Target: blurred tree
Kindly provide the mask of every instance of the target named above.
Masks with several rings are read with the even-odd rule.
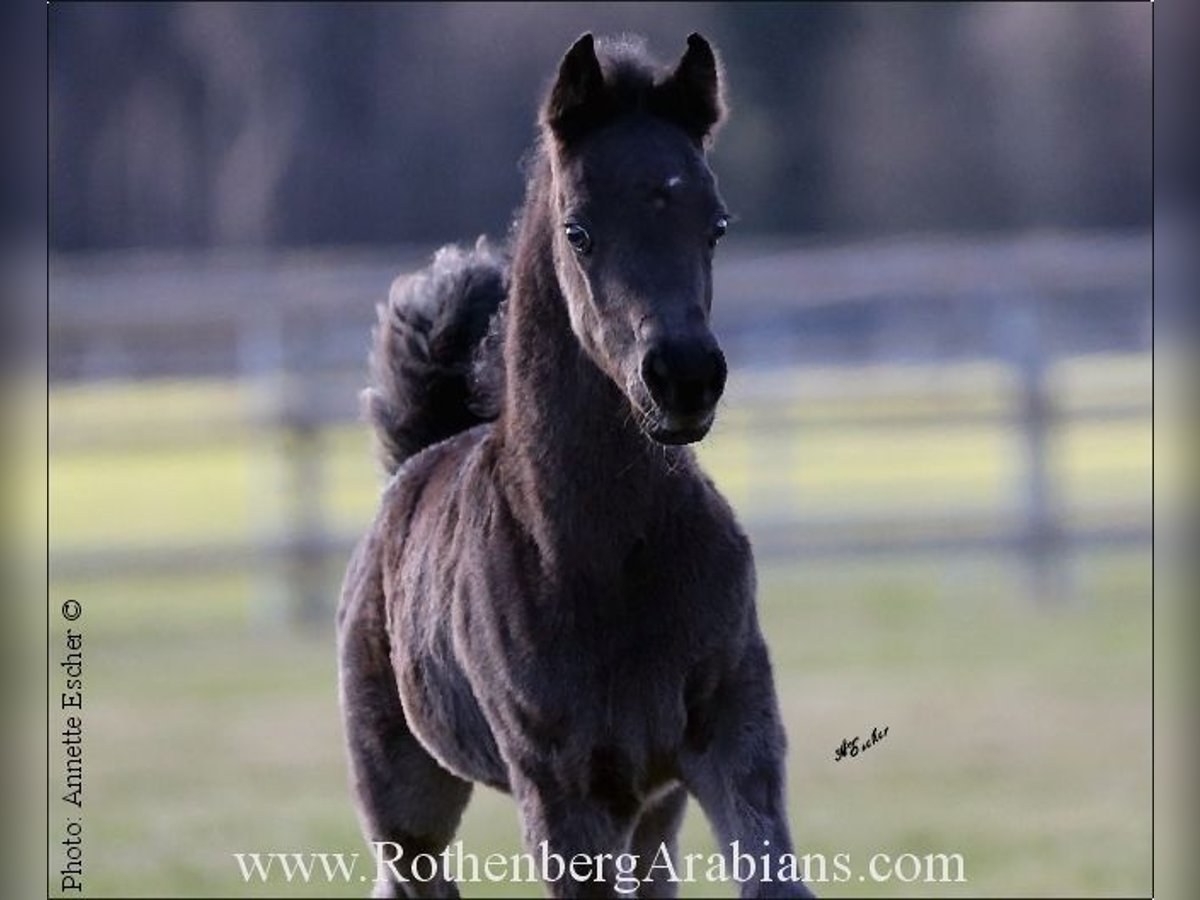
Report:
[[[50,6],[51,238],[58,249],[131,246],[244,246],[437,241],[503,231],[521,196],[520,158],[531,142],[537,101],[563,49],[582,31],[643,33],[664,62],[679,53],[689,30],[710,32],[726,60],[734,116],[714,151],[726,194],[750,233],[810,233],[1069,226],[1144,225],[1149,222],[1150,114],[1150,10],[1148,4],[909,4],[739,3],[594,5],[482,3],[418,4],[155,4]]]
[[[0,142],[0,242],[40,228],[44,214],[46,159],[45,90],[43,76],[46,63],[44,26],[38,8],[25,4],[6,4],[0,7],[0,120],[8,134]]]
[[[727,69],[734,125],[723,135],[715,156],[730,202],[741,212],[742,225],[757,231],[810,231],[826,229],[836,200],[829,195],[830,137],[837,126],[837,112],[829,102],[837,69],[836,61],[854,35],[857,15],[838,4],[804,3],[720,4],[716,18],[716,37]]]

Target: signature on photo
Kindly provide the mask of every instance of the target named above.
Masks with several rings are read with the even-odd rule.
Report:
[[[840,761],[844,758],[857,756],[881,741],[887,735],[889,727],[885,726],[881,729],[873,727],[869,738],[865,742],[858,736],[842,740],[841,744],[836,748],[834,757],[835,761]]]

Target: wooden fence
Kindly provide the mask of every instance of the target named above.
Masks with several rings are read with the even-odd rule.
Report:
[[[751,440],[802,423],[804,431],[885,424],[891,428],[986,426],[1020,434],[1017,514],[971,511],[917,519],[887,514],[812,517],[804,508],[756,514],[753,503],[742,511],[762,558],[1002,552],[1024,561],[1035,597],[1061,596],[1061,558],[1072,547],[1147,543],[1150,537],[1149,510],[1136,505],[1081,524],[1063,519],[1050,456],[1056,429],[1075,422],[1147,422],[1152,414],[1149,387],[1135,386],[1117,398],[1075,409],[1058,406],[1047,378],[1056,361],[1102,353],[1139,354],[1151,348],[1150,243],[1146,235],[1056,236],[997,241],[925,240],[842,247],[764,245],[736,249],[718,265],[716,324],[734,368],[756,373],[736,398],[739,427]],[[374,305],[396,273],[420,264],[425,251],[408,249],[382,254],[317,254],[208,259],[122,256],[51,260],[51,388],[94,379],[231,377],[269,386],[262,405],[164,427],[150,418],[115,428],[50,417],[52,463],[73,453],[219,443],[257,433],[279,436],[289,482],[281,492],[285,524],[276,534],[201,543],[61,545],[52,538],[52,577],[77,579],[155,573],[177,576],[220,569],[268,568],[283,578],[301,619],[328,607],[327,589],[314,574],[330,560],[343,561],[356,535],[331,526],[321,500],[324,469],[321,432],[352,421]],[[1004,368],[1015,386],[1001,406],[927,407],[899,411],[808,414],[779,373],[818,368],[853,373],[868,365],[951,365],[981,359]],[[770,493],[777,487],[764,467],[753,490]]]

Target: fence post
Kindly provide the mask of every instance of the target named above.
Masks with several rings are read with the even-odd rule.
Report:
[[[1050,456],[1056,416],[1046,380],[1051,359],[1043,337],[1039,304],[1030,291],[1015,295],[1024,298],[1010,305],[1002,333],[1007,343],[1006,354],[1016,369],[1019,381],[1018,419],[1021,436],[1024,486],[1022,528],[1016,544],[1024,565],[1027,593],[1037,605],[1052,605],[1064,602],[1072,592],[1064,563],[1064,534],[1058,518],[1058,504],[1054,492]]]
[[[283,416],[285,464],[288,470],[285,492],[286,533],[284,566],[289,595],[288,611],[293,621],[303,625],[311,625],[321,620],[327,607],[325,568],[324,564],[327,535],[324,498],[325,484],[321,444],[321,417],[317,401],[319,395],[308,338],[306,334],[290,348],[295,352],[285,353],[285,404]]]
[[[250,501],[263,504],[269,514],[261,524],[264,541],[279,542],[281,555],[255,568],[253,582],[259,597],[258,607],[270,621],[285,619],[306,624],[318,621],[327,607],[323,564],[326,536],[323,499],[325,486],[320,444],[320,418],[314,407],[306,353],[289,346],[284,313],[277,309],[256,310],[241,321],[239,337],[240,366],[254,387],[254,416],[272,423],[270,465],[262,477],[267,489]]]
[[[294,621],[306,625],[319,621],[326,607],[324,565],[326,533],[323,502],[324,484],[319,420],[295,395],[304,393],[304,380],[302,376],[290,385],[288,409],[284,418],[286,462],[289,474],[286,492],[286,515],[288,524],[285,567],[290,600],[289,612]]]
[[[286,488],[283,455],[287,450],[276,445],[280,434],[277,430],[286,416],[287,400],[286,356],[284,342],[282,312],[271,303],[249,307],[238,321],[238,354],[240,375],[249,392],[251,425],[249,446],[255,466],[251,495],[248,499],[254,519],[255,541],[266,542],[275,541],[287,521],[277,499]],[[275,559],[269,559],[254,567],[250,578],[253,592],[251,616],[273,623],[285,617],[289,604],[290,589],[281,567]],[[258,441],[259,429],[265,423],[269,423],[264,441]]]

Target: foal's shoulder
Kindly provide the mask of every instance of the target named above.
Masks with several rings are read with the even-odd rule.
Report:
[[[708,517],[719,522],[737,524],[736,516],[731,505],[709,475],[696,463],[690,467],[687,476],[692,502],[704,510]]]
[[[710,477],[696,464],[687,474],[685,495],[687,499],[680,509],[688,520],[695,523],[701,538],[710,553],[716,554],[723,564],[739,569],[753,565],[751,544],[730,504]]]

